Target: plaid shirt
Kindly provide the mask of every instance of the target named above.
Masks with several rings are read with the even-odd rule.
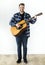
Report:
[[[18,13],[14,14],[10,22],[9,21],[9,25],[13,26],[17,25],[15,24],[18,23],[20,20],[21,22],[21,16],[19,11]],[[34,24],[36,21],[35,17],[34,19],[33,17],[30,21],[30,22],[31,23],[27,22],[28,28],[27,27],[24,33],[24,35],[27,35],[25,36],[30,37],[30,24],[29,26],[30,23]],[[24,12],[24,20],[26,21],[30,18],[32,17],[28,14],[29,13]]]

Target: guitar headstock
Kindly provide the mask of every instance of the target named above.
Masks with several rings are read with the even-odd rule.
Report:
[[[44,14],[41,12],[39,13],[35,16],[39,16]]]

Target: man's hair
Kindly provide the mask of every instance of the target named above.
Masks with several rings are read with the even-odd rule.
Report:
[[[19,6],[21,5],[25,6],[25,4],[24,3],[20,3]]]

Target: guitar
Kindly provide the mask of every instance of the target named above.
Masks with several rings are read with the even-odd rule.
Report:
[[[21,20],[23,21],[20,21],[17,23],[21,25],[22,26],[18,28],[15,26],[11,27],[11,30],[10,28],[12,35],[17,36],[19,36],[28,26],[25,20]],[[35,16],[39,16],[43,14],[42,12],[35,15]],[[29,19],[27,22],[29,22],[33,17],[34,19],[34,16],[30,18]]]

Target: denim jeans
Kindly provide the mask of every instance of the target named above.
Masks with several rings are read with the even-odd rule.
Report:
[[[22,52],[21,47],[23,44],[23,59],[26,59],[27,53],[27,44],[28,36],[27,38],[25,34],[21,34],[20,36],[16,37],[17,46],[18,58],[18,59],[22,59],[22,53],[21,50]]]

